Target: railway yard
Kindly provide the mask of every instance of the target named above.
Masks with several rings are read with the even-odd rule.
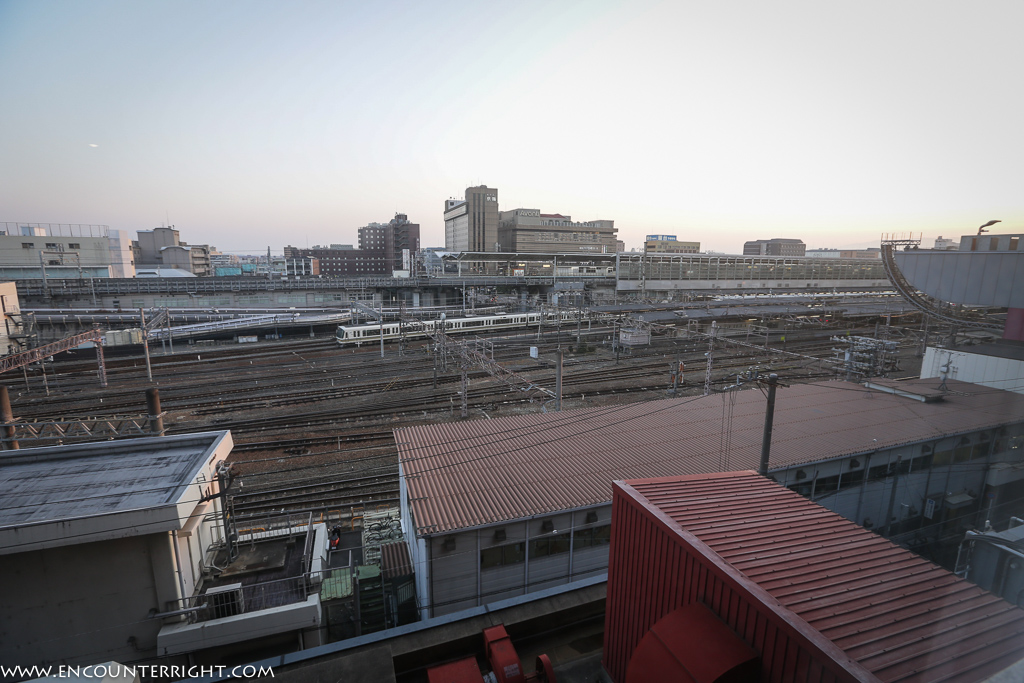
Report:
[[[527,383],[514,389],[477,365],[468,366],[467,418],[462,417],[462,374],[457,360],[436,353],[432,339],[385,343],[383,354],[378,343],[340,349],[332,332],[242,345],[226,341],[177,345],[172,355],[151,344],[153,383],[148,382],[142,347],[128,347],[106,355],[107,388],[98,386],[94,350],[83,350],[57,355],[42,369],[35,366],[22,376],[11,372],[6,382],[18,423],[146,415],[145,389],[159,387],[166,432],[171,434],[229,428],[234,438],[232,504],[238,520],[286,512],[311,512],[320,518],[353,520],[365,509],[397,506],[399,485],[394,429],[401,426],[463,420],[484,420],[505,415],[556,409],[550,393],[555,387],[557,351],[563,351],[562,410],[664,398],[673,385],[672,370],[682,363],[676,396],[704,394],[709,346],[708,325],[697,327],[679,319],[654,326],[649,344],[627,347],[613,343],[617,326],[605,318],[598,322],[550,324],[542,328],[461,337],[459,342],[487,349],[486,355]],[[818,381],[842,376],[833,337],[882,335],[898,344],[898,367],[890,377],[917,376],[921,336],[918,316],[863,315],[855,319],[768,322],[753,334],[750,320],[723,321],[714,345],[709,388],[712,394],[737,385],[737,377],[752,369],[775,372],[788,383]]]

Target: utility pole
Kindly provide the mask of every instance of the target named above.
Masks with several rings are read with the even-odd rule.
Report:
[[[437,390],[438,362],[438,343],[435,339],[433,342],[433,389]]]
[[[141,327],[146,365],[147,375],[148,381],[152,382],[153,380],[149,347],[148,342],[148,331],[146,325],[146,320],[144,308],[140,306],[140,315]]]
[[[0,385],[0,419],[3,423],[3,435],[4,449],[15,450],[20,449],[20,444],[15,438],[15,429],[12,425],[14,418],[9,396],[7,385]]]
[[[763,476],[767,476],[768,472],[775,405],[776,391],[778,384],[778,375],[772,372],[767,379],[768,392],[766,413],[763,434],[761,457],[758,472]]]
[[[461,377],[461,416],[463,419],[468,418],[468,363],[464,360],[460,363]]]
[[[153,387],[146,390],[146,397],[150,432],[155,435],[161,436],[165,436],[165,431],[163,419],[164,414],[161,409],[160,397],[158,388]]]
[[[890,538],[891,525],[897,492],[902,456],[897,456],[896,465],[894,473],[887,513],[884,534],[885,538]]]
[[[563,351],[560,349],[557,350],[556,373],[556,411],[562,411],[562,393],[563,363]]]
[[[165,322],[166,329],[169,347],[170,355],[173,355],[173,338],[171,334],[171,317],[169,312],[169,308],[165,308],[166,321]]]
[[[706,352],[707,361],[704,391],[703,395],[706,396],[710,394],[711,378],[713,359],[714,340],[717,332],[717,325],[716,321],[712,321],[711,326],[711,331],[709,339],[709,345],[707,353]]]
[[[384,357],[384,342],[383,319],[383,299],[382,297],[379,309],[379,316],[380,338],[380,355],[383,360]]]

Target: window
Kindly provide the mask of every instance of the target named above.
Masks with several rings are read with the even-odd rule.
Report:
[[[970,460],[973,448],[969,437],[962,437],[957,448],[954,449],[953,454],[953,463],[961,463]]]
[[[574,549],[606,545],[610,543],[610,524],[586,529],[579,529],[574,532]]]
[[[569,548],[569,534],[565,533],[534,539],[530,541],[530,557],[532,558],[549,556],[568,552]]]
[[[525,558],[525,542],[521,542],[501,546],[497,546],[481,550],[480,565],[482,569],[504,566],[523,562]]]
[[[34,243],[30,242],[23,242],[22,244],[22,248],[25,249],[33,249],[34,247]]]
[[[868,478],[871,481],[884,479],[888,476],[889,464],[882,464],[870,468]]]
[[[839,475],[835,475],[819,478],[816,482],[814,488],[815,497],[823,496],[834,492],[838,489],[839,479]]]
[[[58,249],[59,247],[60,246],[56,243],[46,243],[46,245],[45,245],[47,249]]]
[[[860,485],[864,481],[865,473],[863,469],[859,469],[848,472],[842,474],[841,480],[839,486],[840,489],[845,489],[851,487]]]

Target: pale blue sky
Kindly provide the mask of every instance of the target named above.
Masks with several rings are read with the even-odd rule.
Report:
[[[131,231],[159,226],[167,215],[187,240],[238,252],[356,240],[356,227],[403,211],[422,225],[424,246],[443,245],[442,201],[476,183],[498,187],[501,209],[525,207],[570,214],[576,219],[613,218],[629,248],[647,233],[673,233],[718,251],[737,252],[746,238],[800,237],[811,246],[872,246],[881,232],[909,230],[954,238],[995,217],[1003,231],[1024,232],[1024,126],[1021,122],[1024,3],[915,1],[808,2],[375,2],[132,2],[0,0],[0,221],[100,223]]]

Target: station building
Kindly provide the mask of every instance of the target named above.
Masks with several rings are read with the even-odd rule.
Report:
[[[437,616],[597,575],[607,570],[613,480],[757,469],[760,455],[766,401],[759,391],[747,390],[717,395],[460,423],[410,427],[396,430],[400,463],[402,520],[415,569],[421,616]],[[911,544],[962,538],[967,525],[998,524],[1024,512],[1024,397],[1014,393],[950,380],[941,392],[937,380],[878,381],[865,386],[840,381],[798,385],[778,390],[769,474],[779,483],[862,526]]]
[[[646,254],[629,252],[616,255],[616,289],[621,292],[643,292],[660,297],[682,290],[712,290],[826,288],[852,289],[891,288],[882,260],[855,259],[691,254]]]

